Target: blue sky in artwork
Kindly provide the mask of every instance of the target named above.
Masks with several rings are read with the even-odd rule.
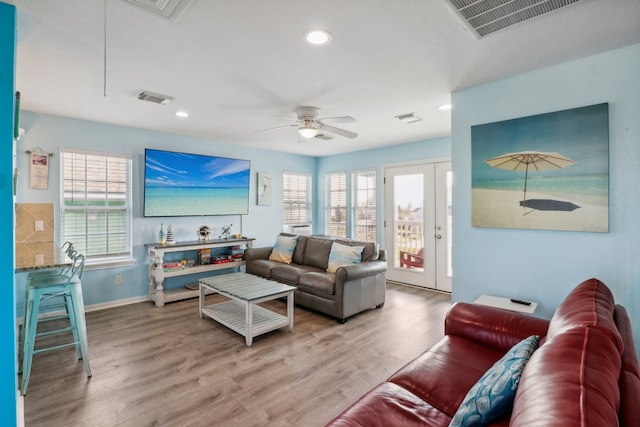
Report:
[[[145,185],[150,187],[155,186],[184,187],[206,187],[227,188],[248,187],[250,176],[250,161],[202,155],[157,150],[147,149],[145,157]]]
[[[609,159],[608,154],[609,147],[608,122],[608,103],[486,124],[471,126],[472,144],[472,178],[474,182],[483,181],[514,180],[516,172],[491,167],[485,161],[491,158],[507,153],[527,151],[555,152],[575,161],[573,165],[563,169],[547,171],[543,171],[545,177],[595,175],[608,174]]]

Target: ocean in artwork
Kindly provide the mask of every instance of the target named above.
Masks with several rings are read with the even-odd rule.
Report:
[[[145,198],[144,215],[148,217],[155,216],[194,216],[215,215],[248,214],[248,188],[220,188],[198,187],[159,187],[145,186]]]
[[[608,175],[599,174],[597,175],[588,175],[556,177],[530,176],[527,181],[527,191],[546,193],[558,193],[587,196],[596,196],[607,197],[609,185]],[[524,190],[524,176],[518,179],[506,180],[496,180],[473,182],[471,188],[478,189],[503,190]]]

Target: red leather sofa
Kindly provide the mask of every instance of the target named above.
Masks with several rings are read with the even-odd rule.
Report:
[[[490,426],[598,426],[640,426],[640,370],[627,311],[622,306],[616,305],[609,289],[597,279],[590,279],[577,286],[560,305],[550,321],[523,314],[468,303],[456,303],[447,314],[445,321],[445,336],[435,345],[402,368],[387,380],[370,391],[327,424],[335,427],[358,426],[447,426],[467,393],[480,377],[514,345],[528,336],[537,335],[541,336],[540,345],[523,369],[511,411]]]

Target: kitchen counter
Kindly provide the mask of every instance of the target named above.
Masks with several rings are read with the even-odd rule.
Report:
[[[55,242],[34,242],[30,243],[16,243],[15,264],[15,271],[18,272],[41,269],[58,268],[71,265],[71,261]]]

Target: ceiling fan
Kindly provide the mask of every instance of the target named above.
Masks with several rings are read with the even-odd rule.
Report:
[[[263,132],[292,127],[297,127],[299,135],[305,139],[309,139],[318,137],[322,137],[326,133],[330,133],[346,137],[352,139],[358,137],[357,133],[344,129],[331,126],[326,122],[339,123],[350,123],[356,121],[352,116],[344,116],[319,118],[320,109],[316,107],[304,106],[296,108],[297,119],[292,119],[297,123],[256,131],[257,132]],[[324,139],[331,139],[329,138],[321,138]]]

